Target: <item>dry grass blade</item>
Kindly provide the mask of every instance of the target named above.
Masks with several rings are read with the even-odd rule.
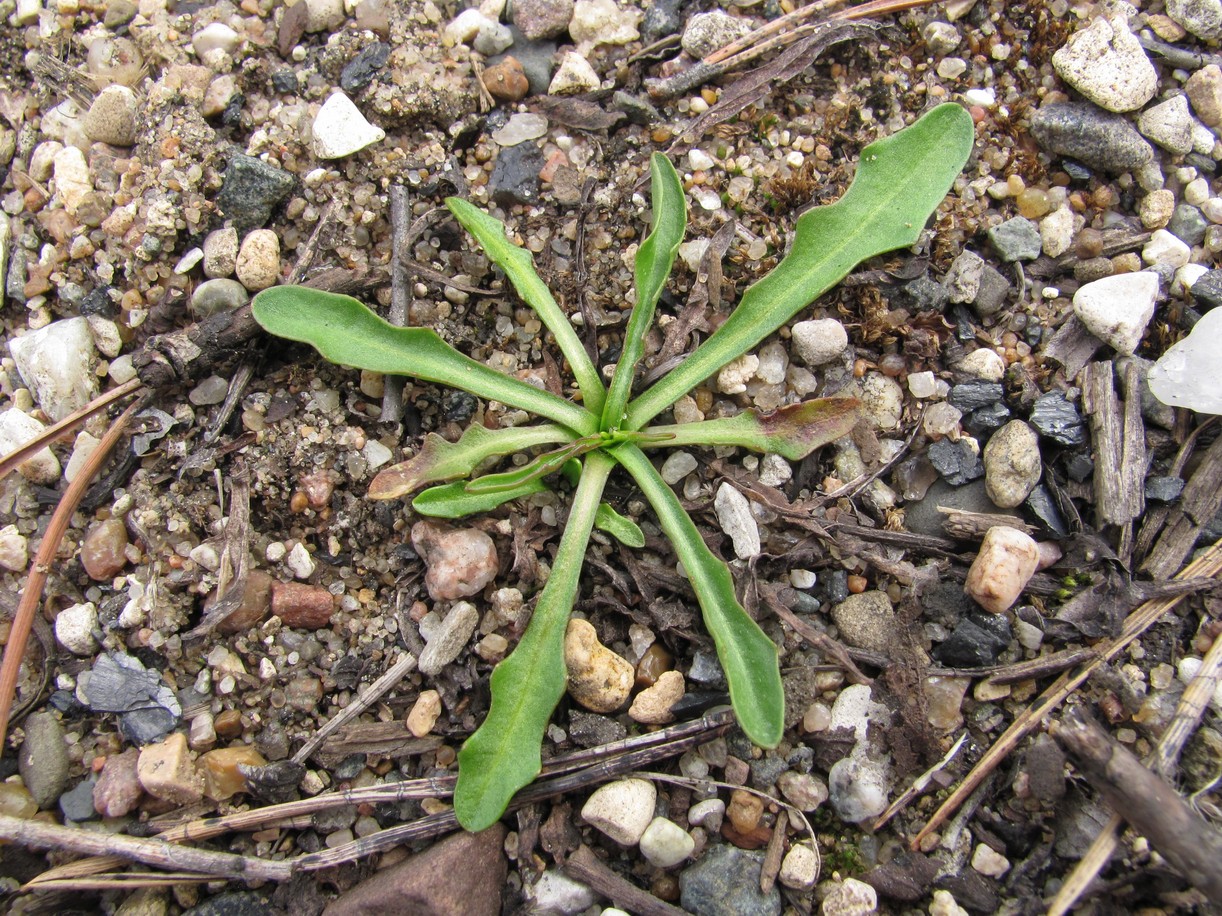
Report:
[[[1020,714],[934,814],[911,842],[912,849],[920,848],[922,841],[945,821],[981,783],[1046,716],[1076,690],[1096,668],[1109,661],[1183,600],[1183,594],[1145,602],[1126,618],[1121,635],[1097,645],[1095,657],[1076,671],[1064,673],[1029,707]],[[1202,576],[1215,577],[1222,569],[1222,541],[1218,541],[1179,572],[1176,578],[1180,580]]]
[[[118,442],[130,419],[143,404],[138,400],[127,407],[110,427],[61,498],[50,520],[28,574],[13,621],[0,669],[0,750],[3,749],[21,664],[48,574],[71,518],[94,477]]]
[[[1217,638],[1213,643],[1196,675],[1185,690],[1177,706],[1173,719],[1164,731],[1147,765],[1170,780],[1174,775],[1180,751],[1197,727],[1215,692],[1222,667],[1222,638]],[[1119,831],[1125,821],[1114,813],[1049,904],[1048,916],[1062,916],[1075,906],[1108,862],[1118,846]]]

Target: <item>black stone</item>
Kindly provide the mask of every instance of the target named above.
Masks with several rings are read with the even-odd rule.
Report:
[[[1187,244],[1191,246],[1199,245],[1203,242],[1206,230],[1210,224],[1198,208],[1187,203],[1179,203],[1175,208],[1172,216],[1166,227],[1168,231]]]
[[[923,275],[905,284],[897,297],[897,304],[914,312],[936,311],[940,312],[944,310],[949,299],[949,293],[947,289],[927,276]]]
[[[1010,643],[1012,636],[1010,625],[1004,616],[983,613],[978,610],[972,610],[961,619],[950,636],[932,651],[934,658],[948,667],[974,668],[994,664],[1000,655]]]
[[[111,297],[112,287],[106,285],[102,285],[88,292],[81,301],[79,308],[80,315],[88,317],[95,316],[106,318],[114,318],[117,314],[117,309],[114,301]]]
[[[1091,457],[1083,453],[1079,453],[1072,456],[1066,466],[1066,470],[1070,478],[1076,482],[1081,483],[1090,478],[1094,471],[1094,463]]]
[[[217,201],[223,215],[241,232],[263,226],[270,218],[272,210],[291,193],[297,181],[291,174],[253,157],[235,153],[229,160]]]
[[[540,184],[539,174],[545,163],[542,153],[533,143],[528,142],[500,149],[490,180],[491,193],[494,201],[502,205],[538,203]]]
[[[1222,303],[1222,270],[1214,269],[1206,272],[1193,284],[1190,291],[1198,306],[1204,311],[1216,307]]]
[[[441,409],[444,417],[447,421],[464,422],[470,419],[476,410],[477,404],[476,398],[468,393],[455,389],[448,389],[443,395],[441,401]]]
[[[366,767],[367,755],[363,753],[354,753],[343,759],[334,769],[333,774],[336,779],[342,781],[349,781],[355,779]]]
[[[642,41],[647,45],[669,36],[679,33],[684,24],[680,8],[684,0],[656,0],[648,5],[640,26]]]
[[[288,760],[281,760],[261,767],[239,764],[239,770],[246,779],[247,786],[251,794],[259,800],[269,803],[282,803],[294,800],[299,797],[297,787],[306,772],[304,765]]]
[[[829,602],[836,604],[845,600],[849,596],[848,585],[848,574],[846,570],[838,569],[821,578],[824,585],[824,595]]]
[[[296,94],[299,90],[299,84],[296,72],[286,68],[275,71],[271,76],[271,84],[274,91],[281,94]]]
[[[388,44],[378,41],[361,50],[342,70],[340,76],[340,86],[345,92],[352,93],[358,92],[370,84],[378,72],[388,60],[391,49]]]
[[[1173,502],[1179,498],[1184,488],[1184,481],[1181,477],[1167,476],[1152,476],[1146,479],[1145,488],[1145,498],[1149,501],[1167,503]]]
[[[568,735],[578,745],[585,748],[594,747],[619,741],[626,737],[626,727],[621,723],[609,717],[574,709],[569,712]]]
[[[1072,181],[1083,183],[1090,181],[1093,177],[1093,173],[1090,168],[1070,159],[1067,159],[1062,162],[1063,169],[1070,177]]]
[[[57,711],[63,714],[79,714],[85,712],[86,708],[77,700],[74,692],[69,690],[57,690],[52,693],[48,699],[49,705]]]
[[[245,96],[241,93],[235,92],[228,100],[224,109],[221,114],[220,119],[222,126],[229,128],[239,127],[241,123],[241,117],[242,111],[245,101]]]
[[[963,427],[972,435],[978,437],[996,430],[1007,423],[1011,416],[1011,411],[1002,403],[998,402],[971,412],[965,416],[962,422]]]
[[[983,476],[984,470],[980,456],[963,441],[953,442],[948,439],[941,439],[929,447],[927,455],[934,467],[946,482],[954,486],[959,486]]]
[[[61,795],[58,801],[61,812],[66,821],[80,822],[97,819],[98,815],[94,807],[93,796],[93,789],[96,779],[84,779],[74,787]]]
[[[1037,398],[1030,415],[1029,421],[1031,425],[1042,437],[1067,446],[1077,446],[1086,443],[1086,432],[1080,415],[1075,405],[1070,402],[1059,392],[1053,392]]]
[[[920,600],[926,619],[952,630],[963,619],[978,609],[975,603],[966,595],[960,583],[949,581],[939,581],[920,591]]]
[[[676,719],[683,720],[702,715],[709,710],[715,707],[729,704],[730,700],[728,693],[723,691],[707,690],[687,691],[671,708],[671,712]]]
[[[999,382],[992,382],[980,379],[975,379],[952,386],[948,399],[953,406],[966,413],[1001,402],[1004,395],[1003,385]]]
[[[1047,487],[1041,483],[1034,488],[1025,502],[1026,506],[1046,528],[1059,538],[1067,537],[1069,533],[1065,522],[1060,510]]]
[[[165,708],[159,707],[152,707],[124,713],[119,720],[119,731],[130,744],[142,746],[159,741],[172,731],[178,723],[178,717]]]

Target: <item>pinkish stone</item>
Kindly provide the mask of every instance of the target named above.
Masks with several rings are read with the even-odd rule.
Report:
[[[144,793],[137,774],[139,751],[133,747],[121,753],[107,758],[98,781],[93,788],[94,809],[104,817],[111,818],[124,816],[136,808]]]
[[[429,567],[424,581],[433,600],[449,600],[467,597],[477,594],[498,574],[499,566],[495,545],[488,535],[476,528],[450,529],[429,521],[421,521],[412,527],[412,545]]]

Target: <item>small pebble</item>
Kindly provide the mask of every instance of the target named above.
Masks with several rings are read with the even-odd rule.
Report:
[[[846,878],[841,882],[834,886],[825,897],[820,910],[822,916],[869,916],[877,911],[877,893],[871,885],[853,878]]]
[[[813,888],[818,878],[820,865],[820,858],[807,844],[799,843],[792,846],[782,862],[778,878],[784,886],[800,892],[808,891]]]
[[[248,291],[255,292],[273,286],[279,281],[281,264],[279,239],[274,231],[266,229],[256,229],[249,233],[243,240],[237,256],[235,268],[237,278]]]
[[[695,842],[689,833],[669,819],[662,817],[655,817],[647,826],[639,841],[640,851],[647,861],[655,867],[665,869],[673,867],[690,857],[695,847]]]
[[[675,718],[671,711],[672,707],[684,696],[685,688],[683,675],[677,671],[664,671],[653,685],[642,691],[634,698],[628,714],[633,720],[643,724],[662,725],[672,722]]]
[[[479,612],[470,602],[460,601],[454,604],[443,619],[434,613],[425,618],[432,624],[426,627],[425,621],[421,621],[421,631],[425,638],[427,645],[419,657],[418,666],[421,673],[427,676],[435,676],[460,655],[474,632],[479,621]]]
[[[973,853],[971,863],[973,868],[978,872],[988,877],[999,879],[1010,869],[1010,862],[1003,856],[984,843],[979,843]]]
[[[1127,112],[1141,107],[1154,95],[1158,85],[1158,75],[1137,38],[1131,32],[1124,15],[1105,16],[1101,14],[1085,28],[1075,32],[1053,56],[1053,65],[1061,78],[1088,99],[1108,111]]]
[[[1149,270],[1111,276],[1088,283],[1079,288],[1073,299],[1074,313],[1088,330],[1123,355],[1132,355],[1137,348],[1154,313],[1160,283],[1157,275]]]
[[[996,614],[1003,613],[1015,603],[1038,566],[1039,550],[1033,539],[1016,529],[996,525],[986,532],[979,551],[969,570],[964,587],[966,593],[985,609]]]
[[[60,611],[55,618],[55,633],[57,641],[67,650],[77,656],[91,656],[97,651],[98,644],[94,634],[100,626],[96,605],[91,602],[74,604]]]
[[[568,676],[567,687],[569,695],[582,706],[594,712],[607,713],[620,709],[627,701],[635,680],[635,671],[630,663],[600,643],[593,625],[582,619],[574,618],[569,622],[565,637],[564,654]]]
[[[548,94],[561,96],[582,94],[594,91],[601,87],[601,79],[586,58],[575,50],[561,53],[556,71],[548,87]]]
[[[748,499],[727,481],[720,485],[714,500],[714,509],[723,532],[731,538],[736,556],[741,559],[748,559],[758,555],[761,550],[761,544],[758,526],[752,513]]]
[[[109,581],[120,572],[127,563],[125,551],[128,545],[128,539],[126,527],[121,519],[113,518],[94,525],[86,535],[81,547],[80,558],[87,574],[95,581]]]
[[[636,845],[653,819],[657,793],[653,783],[642,779],[630,778],[606,784],[595,791],[582,807],[581,816],[588,823],[618,843],[628,846]]]
[[[421,692],[408,715],[406,722],[408,731],[415,737],[421,738],[429,734],[436,723],[442,711],[442,704],[440,695],[438,691],[429,689]]]
[[[834,318],[798,322],[792,326],[792,344],[799,358],[809,366],[821,366],[836,359],[843,354],[848,345],[848,336],[843,324]]]
[[[478,593],[495,578],[500,568],[495,545],[488,535],[476,528],[449,529],[430,521],[421,521],[413,526],[411,536],[413,546],[429,566],[424,580],[430,596],[435,600],[450,600],[472,596]]]
[[[93,788],[94,809],[104,818],[122,817],[135,810],[145,792],[136,773],[140,751],[135,748],[129,748],[121,753],[107,757],[100,776]]]
[[[131,147],[137,140],[139,102],[135,93],[125,85],[111,85],[104,88],[94,99],[83,121],[84,130],[91,140],[121,147]]]
[[[1038,435],[1022,420],[1012,420],[995,433],[983,450],[982,457],[985,471],[986,491],[993,502],[1000,508],[1015,508],[1023,503],[1039,481],[1042,471]]]
[[[312,150],[318,158],[328,160],[341,159],[385,139],[385,131],[369,123],[361,112],[343,92],[337,91],[330,96],[316,115],[312,129]]]
[[[280,618],[286,626],[304,629],[318,629],[328,626],[335,609],[334,599],[330,592],[324,587],[295,582],[274,582],[271,587],[270,605],[272,614]]]
[[[186,737],[182,732],[175,732],[159,743],[148,745],[141,749],[137,765],[137,775],[144,790],[154,797],[175,805],[190,805],[201,801],[204,793],[204,783],[191,757]]]

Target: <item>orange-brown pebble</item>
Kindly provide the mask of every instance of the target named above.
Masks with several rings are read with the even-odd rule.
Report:
[[[657,876],[651,883],[651,890],[654,896],[666,901],[673,902],[680,900],[680,886],[677,876],[664,873]]]
[[[95,581],[105,581],[113,578],[127,563],[125,552],[128,542],[126,527],[122,520],[112,518],[97,524],[87,533],[81,547],[80,558],[87,574]]]
[[[309,500],[306,494],[299,490],[293,493],[290,500],[290,508],[292,512],[300,514],[308,508],[309,504]]]
[[[649,687],[654,685],[660,675],[673,667],[673,656],[662,646],[655,641],[646,651],[637,664],[635,682],[638,687]]]
[[[319,471],[302,477],[300,481],[301,489],[305,496],[310,507],[316,510],[321,510],[329,505],[336,482],[334,474],[329,471]]]
[[[500,61],[486,68],[482,76],[483,83],[489,94],[499,101],[514,102],[526,96],[529,91],[529,83],[522,65],[514,56],[507,56]]]
[[[865,577],[856,575],[851,575],[847,577],[847,586],[850,593],[855,594],[861,594],[868,588],[868,581]]]
[[[199,758],[199,767],[204,777],[204,795],[212,800],[224,800],[247,790],[246,777],[238,770],[238,765],[255,766],[264,766],[268,762],[255,748],[247,745],[240,745],[235,747],[215,749],[204,754]]]
[[[214,720],[214,730],[219,737],[226,738],[234,738],[242,733],[241,713],[237,710],[231,709],[219,713]]]
[[[762,799],[756,795],[741,789],[737,789],[732,793],[730,802],[727,807],[726,814],[728,821],[741,833],[748,833],[752,831],[758,826],[764,810],[764,804]]]
[[[659,127],[652,130],[651,138],[654,143],[667,143],[673,138],[673,133],[669,127]]]
[[[453,748],[447,745],[443,745],[436,750],[435,755],[435,761],[437,766],[442,767],[449,767],[455,762],[457,754]]]
[[[274,582],[271,591],[271,605],[272,613],[281,619],[286,626],[307,629],[318,629],[328,624],[334,611],[334,599],[330,592],[323,587],[293,582]]]
[[[1017,208],[1021,216],[1030,219],[1037,219],[1048,213],[1051,208],[1051,203],[1046,191],[1036,188],[1028,188],[1020,193],[1016,199]]]

